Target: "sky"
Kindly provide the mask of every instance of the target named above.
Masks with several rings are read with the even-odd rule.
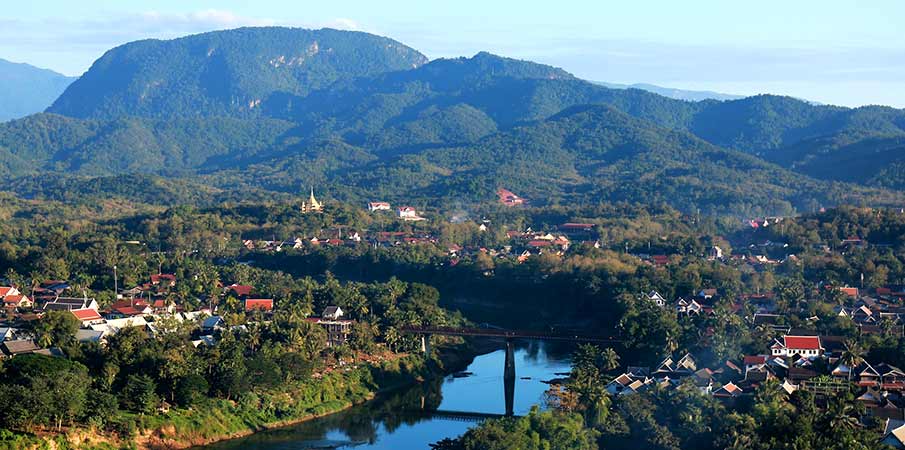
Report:
[[[393,38],[418,50],[431,58],[469,56],[482,51],[554,65],[585,79],[618,83],[649,83],[669,87],[748,95],[763,93],[789,95],[823,103],[851,106],[878,104],[905,107],[905,3],[900,0],[764,0],[745,2],[726,0],[566,0],[548,1],[520,0],[328,0],[216,0],[44,0],[6,1],[0,13],[0,58],[33,64],[69,75],[80,75],[106,50],[129,41],[148,38],[167,39],[200,32],[244,26],[278,25],[311,28],[328,27],[369,32]]]

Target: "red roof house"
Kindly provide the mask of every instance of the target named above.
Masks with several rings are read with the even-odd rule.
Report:
[[[245,310],[248,311],[258,310],[267,311],[273,311],[273,299],[245,299]]]

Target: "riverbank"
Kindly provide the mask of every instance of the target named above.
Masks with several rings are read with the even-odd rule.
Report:
[[[256,393],[247,391],[236,400],[208,399],[191,409],[172,409],[164,413],[142,416],[123,413],[115,422],[114,433],[76,427],[63,433],[35,436],[0,432],[0,450],[41,449],[63,450],[68,449],[97,450],[128,449],[145,450],[184,449],[247,436],[259,432],[293,425],[339,412],[370,400],[379,395],[464,369],[479,352],[467,345],[439,348],[437,358],[426,360],[420,355],[408,355],[378,363],[335,370],[304,382]]]

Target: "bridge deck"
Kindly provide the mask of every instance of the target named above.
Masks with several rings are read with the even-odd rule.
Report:
[[[619,343],[621,341],[608,337],[584,335],[566,332],[560,332],[552,331],[548,332],[540,331],[513,330],[485,328],[464,328],[442,327],[401,327],[400,332],[410,334],[436,335],[459,336],[486,337],[512,339],[516,338],[546,340],[553,340],[577,342],[606,343]]]

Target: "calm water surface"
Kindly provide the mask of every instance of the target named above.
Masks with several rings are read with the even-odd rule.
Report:
[[[474,374],[463,378],[448,377],[383,396],[378,399],[336,414],[290,427],[256,434],[245,438],[215,444],[204,448],[210,450],[263,449],[268,450],[315,449],[428,449],[430,444],[444,438],[459,436],[476,424],[430,414],[434,410],[495,414],[503,414],[505,410],[503,379],[505,351],[499,350],[476,358],[466,371]],[[515,353],[516,369],[514,412],[518,415],[527,414],[533,405],[541,404],[543,393],[549,387],[542,382],[569,370],[568,352],[555,352],[537,343],[516,349]]]

